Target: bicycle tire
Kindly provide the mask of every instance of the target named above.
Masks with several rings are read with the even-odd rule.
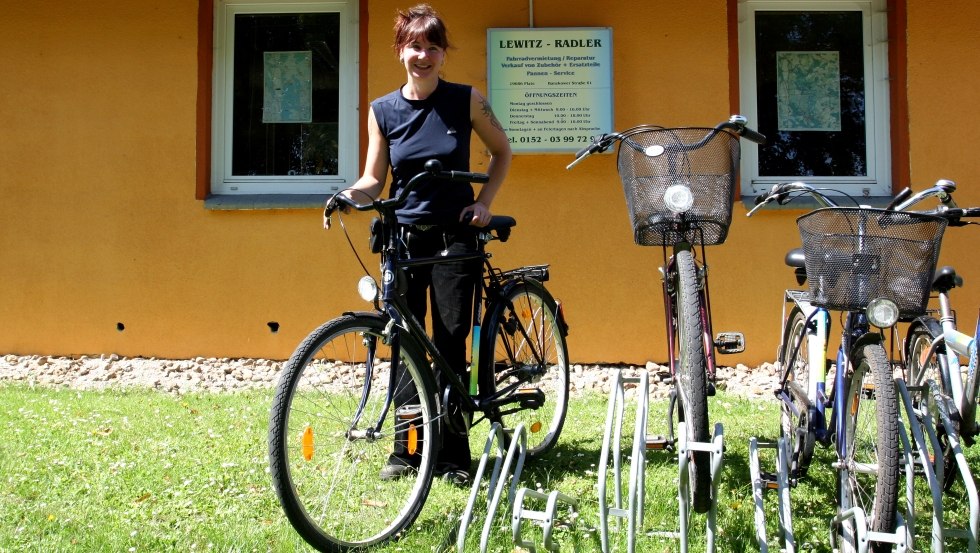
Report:
[[[506,429],[513,429],[523,421],[527,434],[527,455],[532,458],[543,455],[555,446],[563,428],[568,406],[569,382],[568,354],[565,327],[557,303],[541,283],[533,279],[527,278],[515,281],[504,289],[501,301],[489,309],[481,346],[481,357],[480,390],[482,396],[523,394],[534,395],[533,389],[544,393],[544,402],[536,407],[520,408],[521,404],[509,403],[487,414],[491,422],[498,422]]]
[[[697,271],[692,252],[688,250],[680,250],[674,255],[677,270],[675,304],[679,366],[675,379],[682,410],[678,417],[685,422],[688,441],[709,442],[706,361],[700,305],[700,297],[697,287]],[[707,513],[711,505],[710,453],[705,451],[689,452],[689,482],[694,512]]]
[[[395,374],[397,389],[414,397],[399,402],[406,410],[390,405],[378,436],[351,439],[350,429],[364,430],[378,422],[390,384],[391,350],[384,340],[387,319],[372,313],[348,314],[323,324],[302,341],[285,365],[277,386],[270,416],[269,451],[272,482],[287,519],[304,540],[320,551],[339,552],[377,545],[398,537],[420,514],[431,485],[439,435],[435,421],[439,411],[435,387],[424,359],[402,338],[400,374]],[[394,480],[380,480],[380,470],[386,465],[398,439],[400,447],[415,448],[419,467]],[[372,377],[368,382],[365,369],[368,358],[373,357]],[[360,405],[363,413],[358,423],[352,423]]]
[[[939,348],[923,363],[922,354],[929,349],[935,335],[923,324],[917,322],[910,327],[906,336],[905,350],[906,369],[910,387],[924,386],[929,379],[936,382],[945,398],[951,397],[951,391],[947,387],[948,378],[944,377],[938,356],[944,354],[944,346]],[[941,423],[935,401],[927,397],[930,391],[911,391],[914,403],[918,406],[924,402],[930,409],[940,445],[942,449],[944,474],[943,487],[944,492],[949,492],[957,479],[958,470],[945,425]],[[955,417],[950,417],[954,432],[959,435],[961,422]]]
[[[788,404],[785,399],[781,402],[781,436],[787,439],[790,453],[790,475],[795,478],[802,478],[806,475],[814,454],[815,444],[815,433],[809,429],[809,353],[806,327],[807,317],[799,307],[794,306],[787,320],[784,333],[784,339],[779,351],[780,369],[786,380],[783,390],[789,395],[792,405]]]
[[[839,514],[853,507],[861,507],[866,512],[869,531],[890,533],[895,531],[897,520],[897,503],[900,465],[898,424],[899,418],[897,393],[890,363],[881,344],[868,344],[857,348],[852,357],[853,372],[848,381],[845,408],[845,435],[846,451],[838,472]],[[848,523],[844,523],[840,529],[845,552],[853,545],[853,537],[847,537]],[[872,543],[871,551],[878,553],[891,551],[891,545],[886,543]],[[861,465],[866,470],[858,470]]]

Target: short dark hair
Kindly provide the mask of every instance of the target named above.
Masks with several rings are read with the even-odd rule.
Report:
[[[429,42],[445,49],[449,48],[448,34],[445,24],[437,12],[429,4],[420,4],[406,10],[397,12],[394,28],[395,33],[394,48],[396,55],[406,45],[420,38],[424,38]]]

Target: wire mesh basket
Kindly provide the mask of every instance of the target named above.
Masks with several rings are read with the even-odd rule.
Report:
[[[887,298],[897,303],[902,317],[913,317],[925,313],[946,222],[943,218],[923,214],[848,207],[819,209],[797,218],[797,222],[803,244],[806,271],[812,302],[827,309],[849,311],[863,310],[874,298]]]
[[[634,232],[634,241],[640,245],[672,245],[682,240],[707,245],[721,244],[725,241],[731,220],[736,171],[740,153],[738,137],[730,132],[707,128],[669,128],[647,127],[625,136],[620,143],[618,158],[618,170],[621,178]],[[689,187],[693,195],[693,206],[681,215],[667,208],[664,199],[667,188],[677,184]]]

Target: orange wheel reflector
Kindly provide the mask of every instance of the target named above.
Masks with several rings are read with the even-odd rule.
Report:
[[[542,427],[542,423],[539,421],[535,421],[537,422],[532,423],[530,427],[530,432],[532,433],[536,433],[540,431]]]
[[[407,442],[406,446],[407,452],[411,455],[415,454],[417,450],[418,444],[418,432],[417,428],[414,424],[410,424],[407,431]]]
[[[314,440],[312,427],[308,426],[303,430],[302,441],[302,454],[304,459],[308,461],[312,460],[314,452]]]

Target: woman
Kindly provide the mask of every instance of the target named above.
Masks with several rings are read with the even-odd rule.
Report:
[[[432,256],[439,252],[458,253],[476,251],[476,228],[486,226],[491,220],[490,207],[508,171],[512,153],[505,133],[484,96],[471,86],[448,82],[440,78],[449,45],[446,27],[439,15],[426,3],[396,14],[394,49],[406,73],[406,82],[398,89],[372,102],[367,124],[369,139],[363,175],[344,194],[361,203],[382,193],[390,166],[392,177],[390,195],[395,196],[411,177],[423,171],[425,161],[438,158],[447,170],[469,171],[471,133],[475,131],[491,156],[486,171],[490,178],[475,196],[472,185],[437,180],[421,183],[409,196],[407,204],[396,212],[410,254],[414,257]],[[424,321],[430,301],[432,340],[456,373],[466,382],[466,341],[471,325],[474,289],[482,275],[479,262],[459,262],[412,269],[406,298],[416,319]],[[454,433],[448,425],[444,425],[443,445],[436,463],[436,474],[462,485],[469,481],[470,453],[467,435]],[[381,479],[398,478],[416,464],[407,453],[396,450],[381,473]],[[440,389],[446,385],[440,378]]]

